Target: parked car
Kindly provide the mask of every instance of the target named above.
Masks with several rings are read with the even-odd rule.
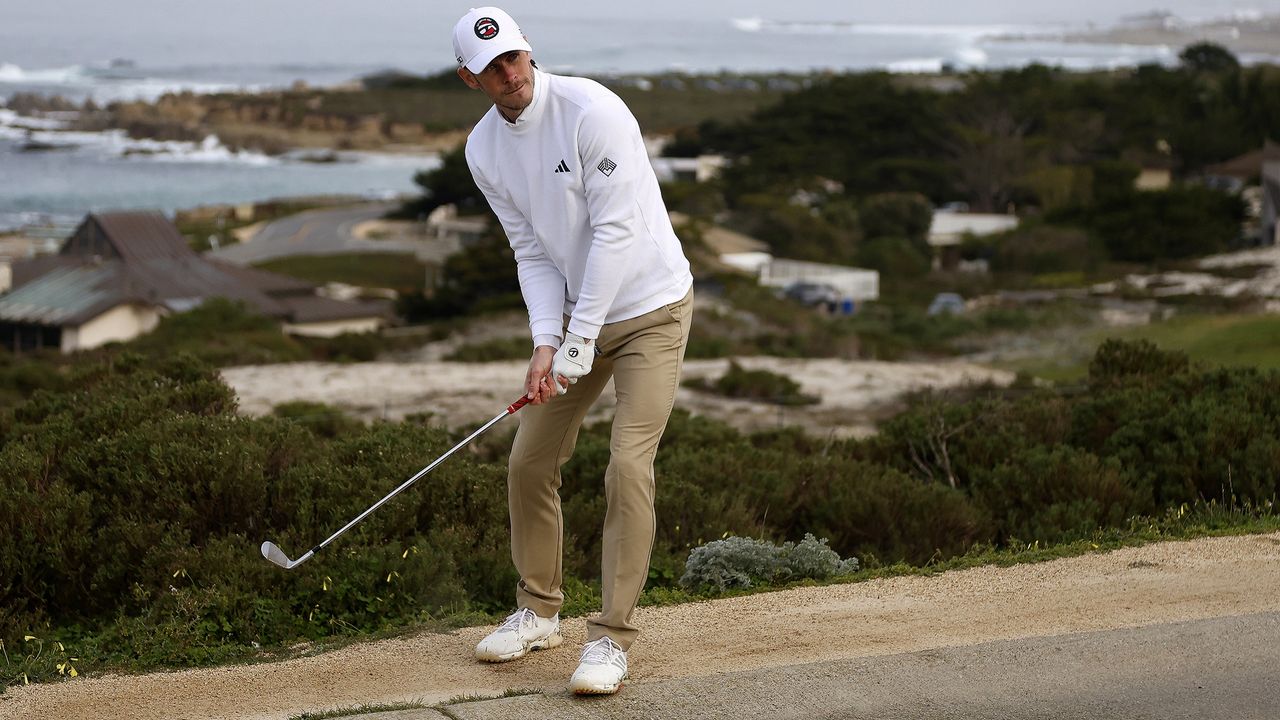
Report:
[[[939,293],[934,298],[928,308],[927,313],[930,317],[945,314],[957,315],[963,314],[965,310],[965,303],[962,297],[955,293]]]
[[[839,292],[829,285],[807,281],[796,281],[786,286],[781,294],[785,297],[794,300],[806,306],[825,305],[832,310],[837,307],[841,299]]]

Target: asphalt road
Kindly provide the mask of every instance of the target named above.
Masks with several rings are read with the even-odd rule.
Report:
[[[1013,640],[919,652],[626,685],[617,696],[583,699],[561,692],[446,705],[440,710],[417,710],[359,716],[366,720],[493,720],[540,718],[643,720],[686,718],[740,720],[836,718],[877,720],[1028,719],[1274,720],[1280,716],[1280,612],[1118,630]]]
[[[251,265],[286,256],[358,253],[388,253],[411,254],[421,257],[430,257],[444,249],[443,244],[407,240],[371,240],[356,238],[354,228],[362,222],[379,219],[396,204],[371,203],[362,205],[332,209],[307,211],[271,222],[263,227],[251,241],[233,245],[211,252],[212,257],[240,265]]]

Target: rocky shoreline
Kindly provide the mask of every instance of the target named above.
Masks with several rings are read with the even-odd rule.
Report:
[[[425,153],[451,150],[466,138],[465,129],[443,129],[430,133],[423,124],[391,120],[383,113],[328,113],[318,108],[296,111],[287,92],[214,95],[186,93],[166,95],[155,102],[118,102],[102,108],[91,100],[79,105],[60,97],[19,93],[10,98],[6,107],[21,116],[61,120],[61,130],[72,132],[99,132],[112,129],[124,130],[130,138],[161,141],[200,142],[212,135],[231,151],[251,151],[273,156],[296,150],[326,150]]]
[[[1280,16],[1242,16],[1195,22],[1184,21],[1169,13],[1158,12],[1135,18],[1116,26],[1062,34],[1005,36],[1001,40],[1017,41],[1049,38],[1073,43],[1107,45],[1166,46],[1176,51],[1195,43],[1208,42],[1220,45],[1235,54],[1280,57]]]

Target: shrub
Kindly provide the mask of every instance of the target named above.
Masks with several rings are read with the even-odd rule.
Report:
[[[318,436],[326,438],[334,438],[352,433],[364,426],[361,422],[347,416],[341,409],[321,403],[308,401],[293,401],[275,405],[272,414],[277,417],[293,421],[306,428]]]
[[[823,580],[835,576],[851,574],[859,569],[856,557],[842,560],[837,553],[829,548],[826,539],[820,540],[808,533],[800,543],[787,542],[780,546],[767,541],[741,537],[732,537],[711,542],[694,549],[689,555],[680,584],[689,589],[709,588],[719,592],[750,587],[754,584],[766,584],[803,579]]]
[[[527,335],[517,336],[461,345],[446,356],[445,360],[453,362],[485,362],[509,360],[528,360],[532,354],[532,344]]]
[[[1092,272],[1106,260],[1105,250],[1085,232],[1077,229],[1041,225],[1003,235],[995,241],[990,259],[991,269],[996,272],[1033,274],[1080,273]]]
[[[799,384],[789,377],[763,369],[745,369],[732,360],[727,372],[714,382],[708,382],[704,379],[690,379],[683,382],[685,386],[716,393],[733,398],[756,400],[787,406],[814,404],[820,402],[818,397],[801,393]]]
[[[892,237],[903,238],[920,254],[926,257],[932,252],[927,240],[933,213],[932,206],[927,197],[917,193],[882,193],[869,196],[863,200],[860,208],[859,219],[865,238],[872,239]]]

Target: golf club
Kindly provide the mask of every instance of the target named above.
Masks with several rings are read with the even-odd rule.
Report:
[[[507,416],[516,412],[529,402],[528,396],[523,396],[470,435],[413,476],[329,537],[308,551],[296,560],[292,560],[274,543],[270,541],[262,542],[261,551],[266,559],[285,569],[292,569],[305,562],[330,543],[429,472],[455,452]]]

